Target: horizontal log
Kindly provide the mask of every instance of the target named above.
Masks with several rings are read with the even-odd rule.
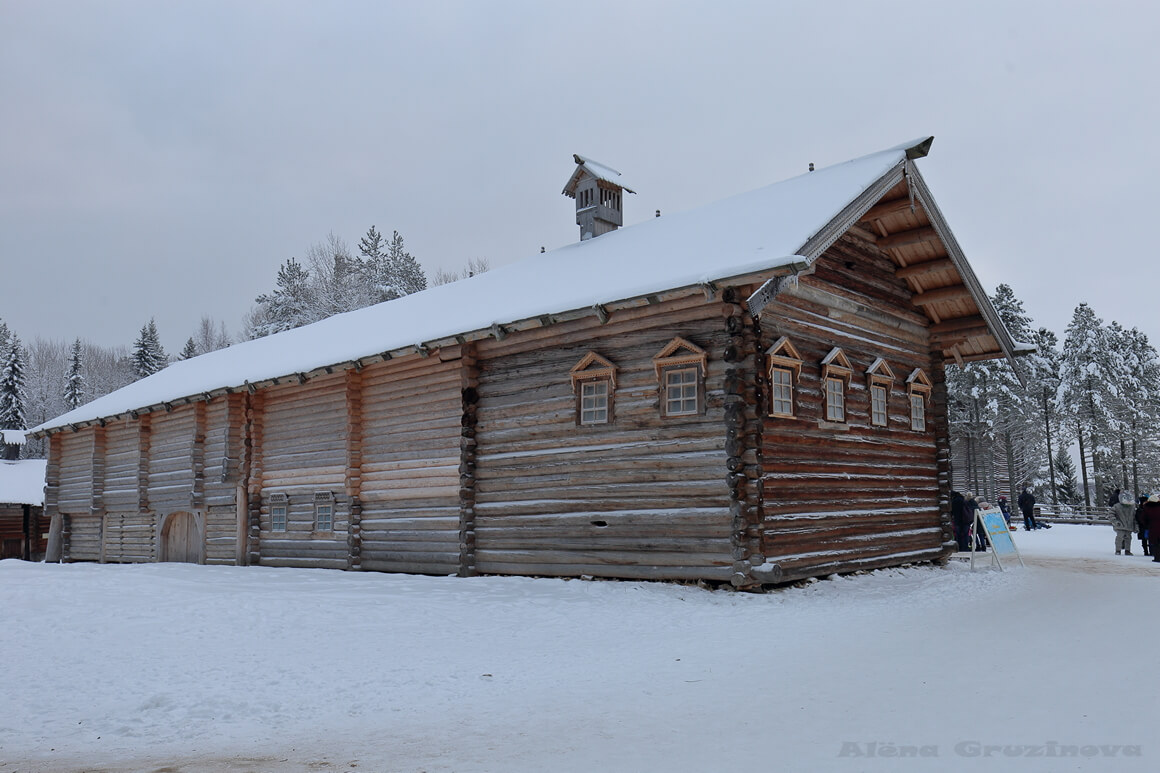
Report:
[[[580,577],[585,576],[645,580],[687,580],[728,581],[733,573],[732,566],[714,566],[710,565],[690,566],[619,565],[613,566],[597,563],[555,563],[507,562],[489,558],[480,562],[477,556],[476,570],[483,574],[529,575],[567,577]]]
[[[416,557],[406,556],[372,557],[362,556],[361,565],[363,570],[416,574],[436,575],[443,576],[456,574],[458,570],[458,555],[450,556],[441,556],[436,560],[420,560]]]
[[[972,297],[969,289],[964,284],[939,288],[916,294],[911,300],[915,305],[922,306],[968,299]]]
[[[905,213],[913,214],[918,213],[923,213],[921,205],[908,196],[881,202],[871,207],[861,218],[861,222],[869,222]],[[913,205],[915,212],[911,212]]]
[[[914,264],[896,269],[895,275],[903,279],[920,279],[932,274],[957,270],[950,258],[938,258],[936,259]]]
[[[877,246],[883,250],[892,249],[924,243],[941,243],[939,236],[933,227],[923,226],[882,237],[877,240]]]

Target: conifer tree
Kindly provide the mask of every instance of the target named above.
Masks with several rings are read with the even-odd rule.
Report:
[[[197,347],[192,337],[190,337],[187,341],[180,355],[180,360],[188,360],[198,355]]]
[[[140,379],[158,372],[168,365],[168,359],[161,345],[154,318],[151,319],[141,330],[138,338],[135,342],[131,359],[135,375]]]
[[[1105,483],[1108,453],[1105,443],[1109,433],[1109,410],[1113,397],[1109,382],[1109,352],[1111,348],[1108,333],[1102,321],[1086,303],[1081,303],[1075,310],[1064,341],[1061,371],[1061,400],[1073,424],[1080,451],[1080,471],[1085,505],[1091,506],[1093,489],[1099,499],[1099,490]],[[1095,482],[1089,479],[1089,458],[1092,473],[1096,477]]]
[[[17,335],[11,335],[0,365],[0,429],[19,430],[27,429],[25,406],[25,363],[23,349]]]
[[[83,372],[82,344],[79,338],[74,341],[71,351],[69,367],[64,394],[65,405],[67,410],[73,410],[84,403],[86,387]]]
[[[421,267],[416,259],[404,249],[403,237],[395,230],[388,251],[388,262],[394,287],[397,293],[401,296],[407,295],[427,289],[427,279]]]
[[[1057,493],[1059,502],[1064,504],[1075,505],[1079,504],[1078,483],[1077,485],[1075,467],[1071,457],[1066,448],[1061,447],[1056,452],[1053,459],[1053,464],[1057,481]]]

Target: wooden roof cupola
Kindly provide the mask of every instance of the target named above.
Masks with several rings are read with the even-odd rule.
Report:
[[[623,192],[636,193],[624,185],[621,172],[574,153],[574,159],[577,166],[562,193],[576,201],[576,223],[580,228],[582,241],[613,231],[623,224]]]

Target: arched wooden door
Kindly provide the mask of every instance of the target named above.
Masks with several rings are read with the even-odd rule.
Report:
[[[169,515],[162,530],[161,549],[161,561],[176,562],[199,563],[201,559],[202,540],[196,516],[188,512],[180,512]]]

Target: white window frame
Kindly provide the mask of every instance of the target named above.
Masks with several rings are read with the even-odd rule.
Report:
[[[577,411],[578,423],[583,426],[589,426],[609,423],[611,416],[611,399],[612,387],[610,379],[598,378],[579,381],[578,404]]]
[[[870,392],[871,412],[871,424],[875,426],[887,426],[888,420],[888,388],[884,385],[875,383],[871,383],[869,387]]]
[[[689,367],[672,367],[664,370],[664,416],[682,416],[699,415],[701,407],[701,379],[700,374],[696,366]]]
[[[335,511],[335,498],[332,492],[316,492],[314,498],[314,516],[313,531],[321,533],[329,533],[334,531]]]
[[[926,402],[925,395],[921,392],[915,391],[910,394],[910,402],[911,408],[910,412],[911,426],[912,431],[926,432],[925,406]]]
[[[826,421],[838,423],[846,422],[845,394],[846,388],[846,381],[842,378],[835,376],[825,377],[825,403]]]
[[[788,367],[774,366],[770,368],[771,415],[779,417],[792,418],[794,414],[794,371]],[[779,404],[783,404],[784,408],[779,410]],[[779,378],[784,378],[784,381],[779,381]]]
[[[270,493],[268,500],[269,504],[270,524],[270,532],[286,532],[288,527],[289,515],[289,507],[288,496],[284,493]],[[280,509],[281,515],[277,515]]]

